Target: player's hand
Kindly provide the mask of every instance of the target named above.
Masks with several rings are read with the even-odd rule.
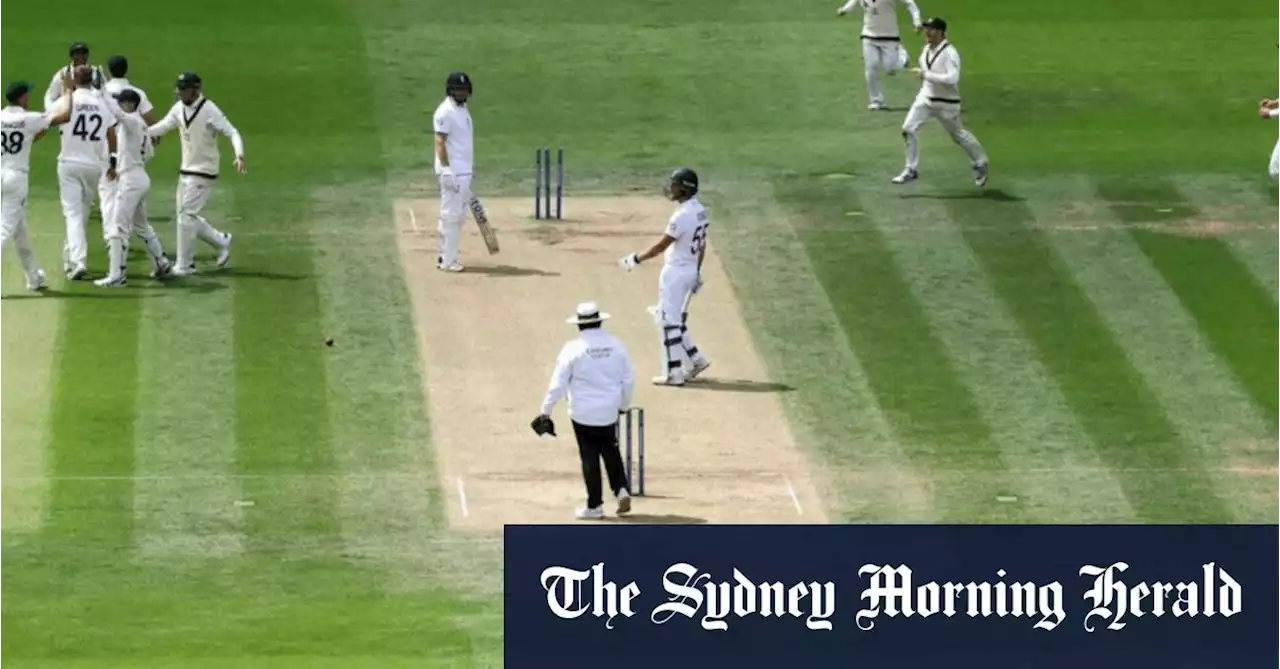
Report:
[[[699,273],[691,290],[692,294],[697,294],[703,286],[703,281]]]
[[[923,25],[915,25],[914,27],[914,31],[917,35],[922,33],[924,29]]]
[[[441,174],[441,184],[443,189],[456,193],[460,191],[460,187],[457,183],[455,178],[450,169],[446,168]]]
[[[106,173],[106,177],[108,181],[115,181],[117,177],[117,171],[115,167],[109,167]]]
[[[619,267],[626,271],[630,271],[636,267],[640,262],[638,254],[633,252],[624,257],[618,261]]]
[[[1259,107],[1271,107],[1277,104],[1277,100],[1270,99],[1264,98],[1259,103]]]
[[[241,156],[236,158],[234,162],[234,166],[237,172],[241,174],[245,174],[247,169],[244,157]]]
[[[75,83],[73,71],[73,68],[69,67],[63,70],[60,79],[61,84],[64,92],[68,91],[75,88]]]
[[[837,10],[837,14],[838,16],[842,16],[846,14],[846,10],[842,7]]]
[[[1270,119],[1270,114],[1271,110],[1266,107],[1259,107],[1258,114],[1261,119]]]
[[[924,78],[924,69],[917,67],[911,69],[911,72],[918,77],[922,79]]]

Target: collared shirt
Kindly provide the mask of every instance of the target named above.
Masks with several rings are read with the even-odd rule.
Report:
[[[568,398],[568,414],[573,421],[583,425],[606,426],[616,423],[621,410],[630,406],[634,390],[634,369],[626,348],[618,338],[601,328],[581,330],[580,336],[565,344],[559,354],[541,409],[541,414],[550,415],[556,403],[567,394]]]
[[[919,64],[923,72],[923,83],[918,98],[934,101],[960,103],[959,85],[961,64],[960,56],[955,48],[949,41],[944,39],[935,46],[926,46],[919,59]]]
[[[181,141],[181,161],[180,174],[217,178],[219,173],[220,159],[217,137],[220,133],[230,139],[236,157],[244,156],[244,142],[239,132],[217,105],[204,96],[199,96],[189,107],[178,100],[164,117],[147,130],[151,137],[159,137],[174,129],[179,130]]]

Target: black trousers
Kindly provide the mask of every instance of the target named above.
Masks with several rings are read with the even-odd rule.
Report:
[[[617,423],[605,426],[590,426],[573,422],[574,433],[578,444],[583,476],[587,492],[587,506],[592,509],[603,505],[603,496],[600,463],[603,458],[611,492],[616,493],[623,489],[630,491],[618,442]]]

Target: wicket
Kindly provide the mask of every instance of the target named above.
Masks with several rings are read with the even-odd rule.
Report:
[[[643,496],[645,485],[645,410],[641,407],[631,407],[620,412],[622,418],[619,422],[619,433],[625,422],[625,464],[627,480],[632,487],[632,493],[637,496]],[[633,466],[633,431],[638,448],[638,479]],[[632,429],[638,426],[638,430]]]
[[[546,147],[536,150],[535,169],[535,219],[552,219],[552,190],[551,149]],[[560,147],[557,151],[557,163],[555,191],[555,204],[554,219],[562,219],[563,180],[564,176],[564,150]]]

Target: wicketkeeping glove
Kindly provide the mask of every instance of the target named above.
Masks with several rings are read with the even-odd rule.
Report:
[[[538,436],[549,434],[554,437],[557,436],[555,430],[555,426],[551,417],[547,415],[539,415],[531,421],[531,427]]]

